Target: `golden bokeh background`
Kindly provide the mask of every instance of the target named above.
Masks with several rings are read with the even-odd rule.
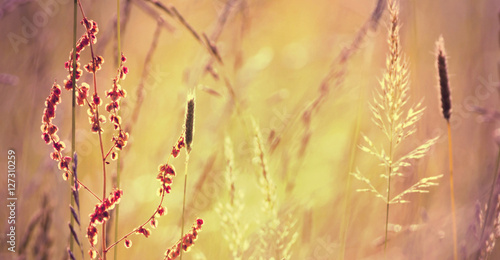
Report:
[[[283,223],[292,220],[291,235],[297,232],[297,239],[291,248],[292,259],[338,259],[342,252],[341,219],[347,219],[345,259],[384,259],[385,203],[371,194],[355,192],[364,185],[349,175],[349,168],[358,169],[382,192],[385,181],[377,176],[384,172],[376,159],[355,147],[363,142],[360,133],[368,136],[379,146],[384,145],[384,135],[372,122],[369,107],[385,68],[388,15],[386,7],[378,24],[368,28],[361,41],[344,63],[339,63],[339,55],[350,47],[360,29],[371,17],[377,1],[228,0],[232,4],[223,28],[216,25],[227,5],[226,1],[184,0],[160,1],[174,7],[197,32],[211,38],[221,28],[220,36],[214,42],[223,62],[219,64],[180,22],[148,1],[132,0],[120,2],[130,10],[122,12],[121,49],[128,59],[126,65],[131,70],[121,85],[128,93],[121,110],[124,125],[130,126],[130,142],[121,155],[121,187],[124,192],[120,205],[119,234],[123,234],[142,224],[158,205],[156,168],[166,161],[172,147],[182,133],[186,98],[191,90],[196,94],[195,136],[190,156],[185,229],[199,216],[205,220],[203,230],[191,251],[184,255],[185,259],[232,259],[224,228],[232,220],[222,220],[216,211],[217,205],[229,202],[229,192],[224,175],[227,163],[224,151],[226,137],[233,141],[235,190],[244,194],[240,222],[249,226],[243,237],[251,244],[242,257],[247,260],[257,248],[259,228],[268,220],[261,210],[265,198],[260,189],[259,178],[262,170],[255,162],[253,120],[260,129],[269,175],[276,186],[278,217]],[[498,111],[499,12],[500,2],[491,0],[467,1],[425,1],[400,1],[401,47],[410,65],[410,103],[422,101],[426,109],[415,134],[400,148],[399,153],[411,150],[428,139],[440,135],[439,140],[422,160],[416,161],[391,183],[394,191],[402,191],[421,178],[441,174],[445,175],[428,194],[409,195],[411,203],[391,205],[387,259],[452,259],[452,245],[446,126],[440,112],[434,51],[436,40],[442,35],[446,43],[453,107],[451,124],[453,137],[459,252],[462,259],[472,259],[477,248],[477,208],[483,208],[488,199],[499,149],[492,134],[499,125],[493,111]],[[40,138],[40,127],[44,104],[54,80],[61,84],[67,75],[64,66],[72,46],[73,2],[68,0],[6,1],[0,4],[0,93],[2,117],[0,145],[0,169],[5,172],[7,149],[15,149],[17,165],[17,242],[20,243],[33,216],[42,209],[43,201],[47,201],[51,220],[46,233],[52,242],[45,245],[52,259],[65,259],[68,237],[70,187],[48,155],[52,150]],[[161,259],[165,250],[179,239],[185,152],[171,161],[179,173],[164,203],[168,210],[148,239],[134,234],[130,250],[118,244],[118,259]],[[109,89],[116,70],[116,1],[83,0],[82,5],[88,18],[98,22],[100,30],[95,52],[105,58],[103,69],[96,74],[100,96]],[[98,136],[90,132],[86,109],[78,107],[76,141],[79,178],[99,194],[103,192]],[[54,123],[60,127],[59,135],[71,151],[71,94],[64,90]],[[81,240],[88,250],[84,232],[96,200],[82,189],[80,193],[82,226]],[[5,246],[8,208],[3,207],[0,216],[1,259],[17,259]],[[344,74],[329,81],[328,96],[321,92],[320,87],[329,70],[345,68]],[[322,101],[306,121],[303,114],[318,97]],[[112,128],[109,123],[104,126],[105,147],[109,147]],[[7,198],[5,173],[1,180],[0,198]],[[143,81],[143,101],[138,108],[138,87]],[[82,63],[91,60],[88,47],[82,55]],[[486,116],[476,113],[478,107],[487,109],[491,115]],[[32,251],[38,237],[33,235],[27,248]],[[269,252],[263,259],[280,258],[279,253]],[[110,163],[108,172],[116,174],[116,163]],[[158,44],[146,62],[153,40]],[[137,121],[131,122],[133,111],[138,111]],[[490,259],[500,256],[496,247]],[[217,78],[208,72],[207,65],[215,71]],[[91,83],[91,77],[85,76],[80,80]],[[85,32],[79,23],[78,36]]]

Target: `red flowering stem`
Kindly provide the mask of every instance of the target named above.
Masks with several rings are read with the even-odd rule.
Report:
[[[106,154],[103,158],[105,161],[113,151],[113,150],[116,146],[116,144],[113,144],[110,148]]]
[[[193,226],[192,226],[190,231],[182,236],[180,240],[176,243],[169,249],[165,252],[165,255],[164,260],[173,260],[180,256],[182,257],[182,252],[185,251],[187,252],[194,244],[194,243],[198,236],[198,234],[201,230],[201,228],[204,222],[202,218],[198,218]]]
[[[105,251],[108,251],[114,247],[114,246],[122,241],[131,235],[135,233],[140,229],[147,225],[154,217],[156,213],[157,213],[160,206],[161,206],[164,199],[165,192],[162,192],[161,202],[151,217],[147,218],[149,219],[141,225],[137,228],[136,228],[125,235],[118,240],[113,243],[107,247]]]
[[[98,200],[101,202],[103,201],[93,192],[85,185],[79,180],[77,180],[78,184],[84,188],[85,189]],[[63,158],[61,152],[56,152],[60,155],[58,155],[59,158]],[[52,136],[50,136],[51,142],[54,143],[55,143],[55,141]],[[73,172],[69,169],[66,171],[69,172],[73,177]]]
[[[159,210],[162,206],[167,189],[162,188],[160,201],[153,214],[141,225],[137,228],[134,229],[113,243],[108,246],[104,251],[108,251],[119,243],[145,226],[153,219],[155,218],[155,216],[159,211]],[[184,147],[184,142],[182,138],[181,137],[178,141],[177,145],[173,147],[173,149],[169,156],[167,160],[166,165],[169,165],[169,161],[173,156],[175,158],[178,154],[180,149]]]
[[[100,198],[86,186],[82,184],[80,180],[78,180],[78,183],[87,190],[95,197],[101,202],[102,202],[102,199]],[[87,96],[85,99],[85,100],[90,110],[92,107],[90,102]],[[107,158],[114,147],[114,145],[113,145],[108,153],[105,157],[106,158]],[[82,89],[79,87],[77,87],[77,90],[79,91]],[[73,173],[70,170],[71,174]],[[101,143],[102,145],[102,142]]]
[[[164,190],[163,190],[161,195],[161,199],[159,204],[154,213],[141,225],[137,228],[134,229],[107,247],[105,251],[109,251],[111,249],[116,245],[131,235],[135,233],[141,228],[142,228],[148,224],[155,216],[158,212],[159,208],[161,207],[164,200],[165,195],[166,191]]]
[[[96,105],[95,108],[96,120],[98,128],[98,133],[102,160],[103,180],[103,200],[106,199],[106,182],[107,178],[106,173],[106,159],[104,154],[104,150],[101,131],[101,124],[99,118],[99,112],[98,105]],[[90,45],[92,62],[93,66],[93,78],[94,94],[97,94],[96,73],[95,54],[94,56],[92,40],[90,40]],[[102,226],[102,242],[103,256],[103,260],[106,260],[106,251],[104,250],[106,247],[106,221],[103,221]]]
[[[98,127],[98,132],[101,154],[102,158],[103,178],[103,197],[102,201],[106,200],[106,159],[104,156],[104,151],[101,130],[99,118],[99,113],[98,106],[96,103],[95,109],[96,119]],[[94,92],[97,96],[96,72],[96,62],[95,55],[93,51],[93,39],[87,27],[87,35],[89,39],[89,44],[91,52],[92,66],[93,82]],[[103,221],[102,226],[102,243],[103,257],[102,255],[103,260],[106,260],[106,221]],[[83,20],[86,21],[88,17],[86,17],[80,0],[78,0],[79,7],[83,17]]]

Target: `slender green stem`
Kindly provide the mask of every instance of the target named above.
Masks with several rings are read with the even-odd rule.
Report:
[[[72,76],[72,129],[71,154],[74,155],[76,151],[76,119],[76,95],[75,90],[76,92],[75,72],[77,68],[76,61],[76,52],[77,30],[77,0],[74,0],[73,16],[73,48],[72,67],[73,71]],[[74,249],[74,238],[70,234],[70,249],[73,253]],[[75,199],[71,190],[70,195],[71,206],[74,207],[75,203]],[[73,226],[75,222],[73,216],[70,219],[70,224]],[[71,178],[71,187],[75,186],[74,179],[75,178]],[[74,165],[74,160],[73,163]]]
[[[447,121],[448,134],[449,152],[449,159],[450,181],[450,192],[451,202],[452,218],[453,240],[454,256],[454,260],[458,260],[457,245],[457,234],[456,215],[455,204],[454,191],[453,170],[453,161],[452,146],[451,129],[449,121]]]
[[[181,233],[180,256],[180,260],[182,260],[183,252],[183,241],[184,231],[185,211],[186,194],[187,186],[188,167],[189,157],[189,153],[186,153],[185,172],[184,189],[182,214],[181,225]]]

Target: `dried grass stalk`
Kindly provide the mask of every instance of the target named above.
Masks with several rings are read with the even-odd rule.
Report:
[[[441,35],[439,39],[436,43],[437,66],[439,78],[439,83],[441,96],[441,100],[442,112],[445,119],[449,121],[451,114],[451,96],[448,78],[447,68],[446,55],[444,45],[444,40]]]
[[[387,188],[385,193],[378,191],[368,178],[364,176],[358,171],[351,174],[359,180],[365,183],[369,188],[356,190],[358,191],[374,193],[376,197],[382,199],[386,204],[385,239],[384,248],[387,248],[390,204],[410,202],[403,197],[412,193],[427,193],[429,187],[438,185],[436,181],[443,176],[441,175],[424,178],[395,196],[391,194],[391,181],[393,177],[403,176],[403,169],[411,166],[412,161],[424,157],[437,140],[437,137],[430,139],[406,154],[401,156],[396,156],[396,150],[404,140],[416,132],[416,123],[421,119],[425,109],[420,102],[414,105],[409,105],[408,64],[402,53],[399,38],[399,2],[395,0],[389,0],[388,5],[390,19],[388,40],[389,46],[389,53],[386,60],[386,70],[380,83],[381,89],[377,91],[374,100],[370,107],[372,112],[372,122],[382,130],[388,141],[388,151],[383,148],[377,148],[367,136],[363,136],[366,144],[359,147],[361,150],[375,157],[385,169],[385,173],[379,175],[387,180]]]

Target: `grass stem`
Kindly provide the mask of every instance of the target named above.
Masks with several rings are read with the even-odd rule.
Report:
[[[183,252],[183,241],[184,231],[185,211],[186,194],[187,186],[188,167],[189,157],[189,153],[186,153],[185,172],[184,186],[183,197],[182,217],[181,222],[181,233],[180,260],[182,260]]]
[[[451,202],[452,218],[453,240],[454,256],[454,260],[458,260],[457,245],[457,229],[455,204],[454,191],[453,170],[453,163],[452,144],[451,129],[449,121],[447,121],[448,136],[449,150],[449,159],[450,181],[450,192]]]
[[[75,73],[72,73],[72,124],[71,147],[71,154],[74,155],[76,151],[76,92]],[[72,58],[73,62],[72,63],[73,71],[76,71],[77,66],[76,61],[77,24],[77,0],[74,0],[73,17],[73,47]],[[72,253],[74,250],[74,241],[73,236],[70,235],[70,249]],[[73,208],[75,204],[75,201],[73,196],[73,192],[71,190],[70,195],[70,203]],[[70,222],[71,226],[74,226],[74,218],[70,217]],[[71,178],[71,187],[75,186],[74,179],[75,178]],[[75,163],[73,160],[73,164]]]
[[[388,238],[388,233],[389,215],[390,203],[391,199],[390,198],[391,182],[391,178],[393,166],[392,164],[393,158],[393,133],[392,135],[393,129],[393,125],[391,128],[391,134],[390,145],[389,150],[390,148],[389,156],[390,154],[390,162],[387,168],[387,173],[388,171],[387,178],[387,190],[386,211],[385,231],[384,250],[384,254],[386,253]]]

